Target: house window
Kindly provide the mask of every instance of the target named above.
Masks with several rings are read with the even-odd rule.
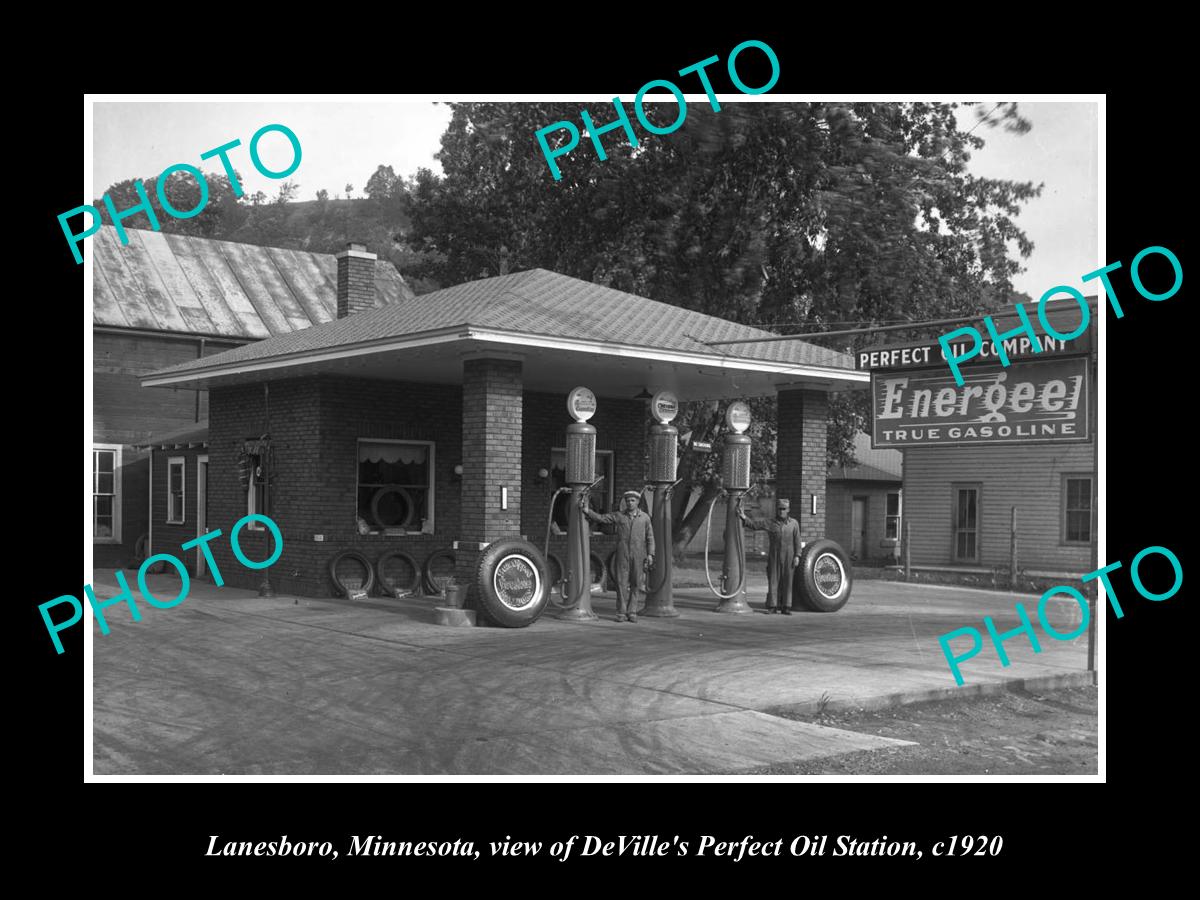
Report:
[[[93,449],[92,465],[93,479],[93,541],[100,543],[121,543],[120,505],[121,501],[121,445],[96,445]]]
[[[360,533],[383,533],[387,534],[430,533],[434,531],[434,446],[432,442],[358,440],[357,507],[357,525]]]
[[[181,457],[172,457],[168,459],[167,482],[167,514],[166,523],[171,524],[183,524],[185,520],[185,460]]]
[[[1092,476],[1088,474],[1069,474],[1063,476],[1063,539],[1065,543],[1090,544],[1092,537]]]
[[[979,562],[979,510],[981,485],[952,485],[953,509],[953,534],[954,540],[953,553],[955,561],[970,562]]]
[[[589,494],[589,506],[594,512],[607,513],[614,510],[614,451],[595,451],[595,477],[605,476],[603,480]],[[552,448],[550,466],[550,488],[552,492],[566,485],[566,448]],[[567,512],[570,495],[564,492],[555,497],[552,521],[560,533],[565,532],[567,525]]]
[[[899,492],[888,492],[886,496],[885,515],[885,539],[898,539],[900,532],[901,510],[901,496]]]

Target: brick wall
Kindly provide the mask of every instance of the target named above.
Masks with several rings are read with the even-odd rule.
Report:
[[[463,454],[462,501],[459,536],[462,541],[483,543],[521,535],[522,483],[521,473],[523,404],[522,364],[517,360],[494,359],[470,359],[463,362],[462,415]],[[474,579],[479,552],[461,547],[456,555],[457,582],[471,585],[469,598],[474,600]],[[507,509],[502,508],[501,487],[508,488]]]
[[[376,255],[365,251],[361,245],[351,245],[351,248],[336,255],[337,265],[337,317],[342,318],[359,312],[374,309],[376,304],[375,273]]]
[[[360,551],[373,563],[384,553],[395,548],[411,554],[420,566],[433,550],[450,546],[459,529],[459,483],[452,477],[461,444],[461,403],[458,387],[333,378],[276,381],[270,384],[271,425],[275,451],[269,513],[285,537],[283,555],[269,571],[276,590],[310,596],[332,596],[334,591],[327,564],[335,554],[348,548]],[[434,441],[434,533],[402,536],[360,535],[356,527],[357,444],[358,438]],[[213,389],[210,419],[210,527],[228,531],[246,512],[246,498],[237,475],[237,457],[244,441],[264,431],[262,385]],[[215,555],[228,584],[254,588],[262,575],[235,562],[226,538],[220,538]],[[249,559],[264,559],[270,554],[266,533],[243,530],[238,540]]]
[[[826,536],[826,448],[828,401],[826,392],[800,389],[787,389],[778,392],[778,429],[776,495],[791,499],[792,516],[800,521],[802,538],[806,543]],[[810,495],[817,494],[817,514],[813,516]]]
[[[315,488],[319,515],[310,532],[300,538],[307,543],[305,554],[320,559],[315,575],[325,592],[332,594],[335,588],[326,571],[329,558],[342,549],[356,549],[374,563],[385,553],[396,548],[410,554],[419,566],[437,549],[448,549],[459,534],[462,483],[453,476],[453,468],[461,462],[462,434],[461,392],[458,386],[386,382],[356,379],[328,379],[321,382],[320,457]],[[356,528],[358,453],[358,439],[433,441],[434,488],[433,533],[400,536],[360,535]],[[314,533],[324,533],[324,545],[311,541]]]
[[[270,383],[271,420],[275,451],[270,514],[284,534],[284,552],[269,572],[277,592],[329,597],[335,592],[327,571],[329,560],[343,549],[356,549],[374,563],[387,550],[403,549],[420,564],[436,549],[449,548],[454,540],[485,541],[522,534],[539,547],[543,545],[551,486],[534,484],[538,468],[549,468],[551,447],[562,447],[568,418],[564,395],[522,392],[520,362],[478,359],[464,364],[465,387],[323,377]],[[395,537],[358,534],[355,524],[358,438],[434,441],[435,533]],[[215,388],[211,394],[208,528],[221,528],[225,534],[211,546],[227,584],[254,589],[263,580],[260,572],[247,569],[235,561],[227,539],[232,525],[246,513],[246,498],[237,475],[237,457],[244,441],[264,431],[262,385]],[[597,448],[614,451],[615,492],[643,487],[646,470],[646,409],[642,401],[602,399],[593,423],[598,429]],[[251,560],[269,556],[265,533],[242,530],[239,545]],[[473,584],[478,553],[460,549],[456,555],[457,579]],[[615,544],[612,536],[596,536],[592,548],[605,560]],[[165,498],[155,516],[156,548],[166,536],[159,524],[165,517]],[[189,512],[194,503],[194,463],[189,459]],[[509,487],[509,510],[500,510],[500,485]],[[565,538],[555,537],[550,549],[565,558]],[[465,468],[461,481],[452,475],[455,464]],[[165,452],[155,471],[165,477]],[[469,438],[463,446],[464,422]]]

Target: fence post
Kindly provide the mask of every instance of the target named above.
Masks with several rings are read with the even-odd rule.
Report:
[[[1018,513],[1017,508],[1014,504],[1011,508],[1010,560],[1010,575],[1009,584],[1010,590],[1017,590],[1018,556],[1017,521]]]
[[[912,576],[911,569],[911,527],[909,521],[904,521],[903,526],[903,539],[904,581],[911,581]]]

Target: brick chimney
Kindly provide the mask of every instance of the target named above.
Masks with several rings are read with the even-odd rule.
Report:
[[[337,265],[337,318],[344,318],[350,315],[375,308],[376,298],[374,274],[377,255],[366,251],[365,245],[352,242],[347,245],[347,249],[336,255]]]

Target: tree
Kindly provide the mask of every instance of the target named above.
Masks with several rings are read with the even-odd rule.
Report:
[[[162,232],[211,237],[219,235],[235,215],[237,203],[229,178],[225,174],[205,173],[205,182],[208,188],[208,199],[203,209],[193,217],[180,219],[165,210],[158,195],[158,177],[125,180],[110,185],[105,192],[119,213],[142,203],[134,182],[140,180]],[[177,171],[167,177],[163,190],[169,205],[176,211],[189,212],[199,206],[202,194],[198,180],[187,172]],[[146,213],[140,212],[122,220],[123,227],[152,230],[152,225]],[[108,215],[102,199],[92,200],[92,205],[101,210],[107,221]]]
[[[445,176],[419,171],[411,187],[409,247],[424,254],[412,273],[444,285],[498,273],[501,246],[507,246],[512,270],[542,267],[747,324],[809,332],[974,314],[1012,293],[1011,277],[1021,269],[1008,247],[1027,257],[1033,246],[1014,222],[1022,203],[1039,194],[1040,185],[976,177],[966,170],[970,152],[984,144],[981,136],[958,128],[954,103],[788,103],[728,104],[715,113],[705,103],[689,103],[685,125],[667,137],[641,134],[635,150],[618,130],[602,137],[608,159],[599,161],[586,135],[569,155],[558,158],[563,178],[555,183],[533,133],[557,120],[578,121],[579,104],[527,103],[456,103],[438,155]],[[834,398],[828,453],[831,461],[846,460],[854,428],[862,423],[863,397]],[[700,403],[681,417],[681,430],[718,437],[712,413]],[[983,121],[1017,131],[1029,130],[1014,104],[997,104]],[[649,104],[650,121],[664,127],[675,121],[675,105]],[[688,464],[691,478],[713,489],[713,466]],[[848,351],[878,339],[862,335],[835,339],[834,348]],[[595,121],[611,121],[612,105],[589,104]],[[888,336],[899,339],[933,336],[926,328]],[[764,423],[773,428],[773,410],[763,408]],[[685,515],[677,512],[677,532],[683,537]]]
[[[277,204],[283,204],[295,201],[299,193],[300,185],[289,180],[284,182],[280,187],[278,192],[273,202]]]
[[[328,202],[329,198],[329,192],[325,189],[319,189],[316,193],[316,200],[323,204]]]
[[[394,173],[392,166],[379,165],[376,170],[367,181],[365,192],[370,199],[382,202],[392,197],[396,192],[398,187],[402,187],[401,181]]]

